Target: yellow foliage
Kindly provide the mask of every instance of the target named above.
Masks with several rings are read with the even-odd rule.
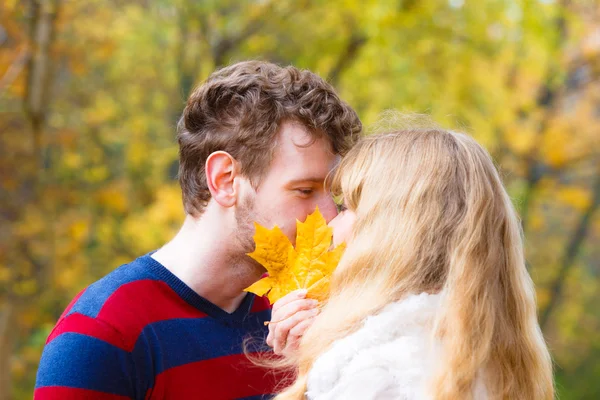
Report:
[[[74,263],[76,265],[70,265],[67,267],[60,267],[59,266],[60,270],[56,271],[56,283],[58,287],[62,289],[67,290],[71,288],[76,287],[80,284],[82,276],[84,269]],[[81,260],[76,260],[81,264]]]
[[[71,224],[69,231],[71,238],[78,242],[82,242],[87,235],[89,229],[87,220],[79,220]]]
[[[133,252],[144,252],[152,250],[161,245],[172,237],[175,233],[184,216],[183,208],[181,200],[181,190],[177,184],[163,186],[159,189],[155,200],[150,206],[138,213],[131,216],[124,221],[122,232]],[[102,229],[102,234],[110,232],[110,227],[104,226]]]
[[[64,164],[68,167],[72,169],[76,169],[81,167],[82,165],[83,158],[82,158],[81,154],[73,152],[68,152],[63,156],[62,160]]]
[[[535,145],[536,132],[532,129],[528,129],[527,127],[519,126],[521,127],[513,126],[513,128],[508,130],[506,136],[507,143],[513,151],[519,154],[526,154],[530,152]]]
[[[540,213],[536,212],[532,212],[529,218],[529,225],[530,229],[539,231],[540,230],[544,229],[546,222],[544,218]]]
[[[19,320],[24,326],[29,327],[35,326],[38,322],[39,317],[39,313],[38,310],[34,309],[27,309],[22,312],[21,312],[19,316]]]
[[[13,376],[18,377],[22,377],[26,374],[27,370],[27,366],[25,362],[21,359],[17,358],[12,361],[11,366],[11,372]]]
[[[138,137],[144,132],[148,130],[149,126],[148,125],[148,119],[145,115],[144,117],[139,117],[133,118],[131,122],[129,127],[134,135]]]
[[[114,118],[117,114],[118,106],[114,99],[110,96],[105,94],[100,94],[97,98],[96,104],[92,107],[86,110],[85,116],[85,120],[87,124],[94,125],[99,125]]]
[[[28,296],[34,294],[38,289],[38,287],[35,280],[33,279],[29,279],[27,280],[26,280],[15,283],[14,287],[14,291],[17,295],[24,296]]]
[[[558,200],[567,204],[572,207],[576,210],[581,212],[587,209],[591,202],[591,193],[587,190],[579,187],[571,186],[562,187],[557,191],[556,195]]]
[[[83,175],[86,181],[92,183],[105,181],[109,174],[107,167],[103,165],[99,165],[88,169],[84,171]]]
[[[129,163],[133,166],[138,166],[143,164],[147,160],[148,156],[147,152],[146,147],[140,143],[135,143],[137,142],[132,141],[129,146],[127,150],[127,159]]]
[[[8,191],[12,191],[16,189],[18,185],[18,181],[10,176],[5,176],[7,177],[3,177],[3,179],[1,183],[1,185],[3,189]]]
[[[157,197],[155,202],[149,211],[149,216],[151,220],[158,224],[164,224],[174,222],[179,222],[183,216],[183,207],[181,197],[181,188],[176,184],[162,187],[157,193]]]
[[[582,134],[582,127],[577,127],[574,120],[566,119],[553,119],[545,135],[545,139],[541,149],[542,156],[548,164],[556,168],[561,168],[567,166],[571,160],[576,159],[589,150],[589,148]]]
[[[328,227],[324,218],[317,207],[315,212],[307,217],[305,223],[297,221],[297,228],[296,247],[294,248],[285,234],[276,226],[272,229],[267,229],[255,223],[256,231],[254,238],[257,247],[249,256],[260,263],[267,269],[269,276],[262,279],[250,286],[246,290],[261,296],[267,295],[272,304],[282,297],[291,292],[298,289],[308,289],[308,297],[321,300],[327,297],[329,289],[329,277],[337,265],[346,246],[341,245],[329,252],[332,236],[332,228]]]
[[[30,207],[23,215],[23,219],[17,224],[15,231],[16,235],[20,237],[31,237],[39,234],[43,231],[47,221],[44,216],[42,210],[37,209]]]
[[[97,193],[96,198],[97,203],[103,205],[108,209],[119,213],[123,213],[127,211],[128,207],[128,200],[125,191],[120,187],[113,185],[102,189]]]
[[[114,228],[114,224],[111,220],[105,219],[97,222],[95,226],[95,233],[99,241],[103,243],[110,243],[111,239],[115,236]]]
[[[543,287],[539,286],[541,287],[536,288],[536,292],[537,302],[538,309],[542,309],[547,306],[548,302],[550,301],[551,295],[550,291],[547,287]]]
[[[5,283],[10,281],[12,275],[10,269],[5,266],[0,266],[0,283]]]

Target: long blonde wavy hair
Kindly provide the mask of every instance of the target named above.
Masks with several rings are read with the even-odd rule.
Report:
[[[433,127],[405,129],[366,137],[343,159],[333,179],[332,189],[342,194],[349,209],[357,214],[349,246],[332,278],[330,299],[322,305],[321,313],[303,337],[297,354],[283,362],[296,370],[296,381],[277,396],[277,400],[304,399],[308,374],[315,360],[329,348],[334,341],[358,329],[366,316],[376,314],[387,304],[421,292],[442,293],[443,299],[434,334],[442,343],[443,352],[430,385],[432,398],[438,400],[472,399],[475,377],[482,376],[491,399],[553,399],[554,393],[551,360],[537,320],[534,287],[525,266],[520,224],[512,204],[489,154],[470,136]]]

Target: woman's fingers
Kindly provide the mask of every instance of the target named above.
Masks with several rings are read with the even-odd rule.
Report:
[[[273,347],[275,354],[284,355],[290,351],[294,351],[296,349],[302,334],[310,325],[312,319],[317,316],[319,312],[318,308],[312,307],[314,308],[300,310],[287,318],[278,322],[269,325],[271,339],[271,343],[269,343],[269,337],[266,342]]]
[[[273,313],[277,312],[277,310],[296,300],[305,299],[307,294],[307,289],[299,289],[291,292],[274,303],[273,308]]]
[[[285,348],[283,350],[283,354],[285,355],[295,351],[298,349],[301,339],[306,331],[314,322],[316,316],[310,317],[303,321],[298,324],[289,331]]]
[[[306,294],[306,290],[299,290],[291,293],[278,300],[273,306],[271,322],[269,324],[269,333],[267,337],[267,344],[274,349],[275,353],[281,355],[288,351],[296,348],[301,336],[311,323],[304,323],[318,314],[318,301],[305,298]],[[289,337],[291,333],[293,337]]]

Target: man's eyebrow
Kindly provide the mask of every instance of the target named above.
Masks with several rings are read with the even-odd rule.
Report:
[[[314,183],[323,184],[325,180],[325,177],[308,177],[306,178],[302,178],[289,180],[287,183],[291,185],[297,184],[310,182]]]

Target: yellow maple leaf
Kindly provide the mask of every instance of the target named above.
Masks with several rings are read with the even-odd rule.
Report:
[[[297,221],[296,247],[295,248],[277,225],[272,230],[255,223],[256,231],[254,237],[256,247],[255,251],[247,254],[266,268],[269,276],[258,281],[244,290],[263,296],[266,294],[271,304],[292,291],[299,289],[307,289],[307,296],[321,301],[327,297],[329,289],[329,277],[337,265],[346,246],[342,244],[328,252],[331,242],[333,229],[328,227],[326,221],[317,207],[314,213],[310,214],[303,223]]]

